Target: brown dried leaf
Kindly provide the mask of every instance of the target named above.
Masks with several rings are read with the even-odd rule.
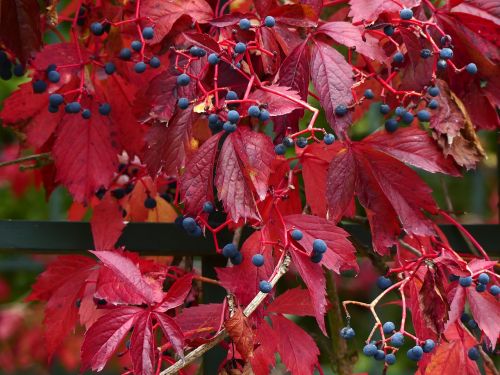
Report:
[[[249,322],[247,317],[245,316],[240,308],[238,308],[234,315],[225,322],[225,327],[229,335],[232,339],[238,351],[241,355],[244,360],[245,360],[253,356],[254,336]]]
[[[468,169],[474,169],[478,163],[486,157],[485,152],[476,133],[472,122],[464,105],[460,99],[452,92],[444,81],[438,81],[437,85],[440,89],[440,94],[436,99],[439,103],[439,108],[437,113],[431,120],[432,134],[442,149],[445,156],[451,155],[459,165]]]

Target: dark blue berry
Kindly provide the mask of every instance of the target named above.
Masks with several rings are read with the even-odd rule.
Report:
[[[49,81],[53,83],[55,83],[59,82],[60,78],[60,73],[56,71],[50,71],[47,76]]]
[[[269,28],[274,27],[276,22],[274,17],[270,16],[266,16],[264,21],[264,25]]]
[[[442,36],[440,39],[440,43],[442,47],[445,47],[451,44],[452,38],[449,34]]]
[[[392,365],[395,364],[396,360],[396,356],[392,353],[390,353],[385,356],[385,361],[388,365]]]
[[[237,54],[241,54],[245,52],[246,51],[246,47],[245,43],[241,42],[239,42],[235,45],[234,50],[234,52]]]
[[[372,90],[370,89],[366,89],[364,93],[364,97],[367,99],[372,99],[374,98],[374,94]]]
[[[392,281],[390,279],[383,276],[380,276],[377,280],[377,285],[380,289],[384,290],[391,286],[392,285]]]
[[[381,104],[380,109],[380,113],[386,115],[384,114],[388,114],[390,111],[390,106],[386,104]]]
[[[348,111],[348,108],[344,105],[337,105],[335,109],[335,115],[341,117],[346,115]]]
[[[429,122],[431,117],[431,114],[426,110],[420,110],[417,114],[417,118],[422,122]]]
[[[122,48],[119,54],[119,58],[123,60],[130,60],[130,59],[132,55],[132,51],[128,48],[124,47],[126,48]]]
[[[212,202],[208,201],[203,204],[203,209],[202,207],[203,212],[208,213],[208,214],[213,213],[214,210],[214,206]]]
[[[410,112],[406,111],[401,117],[401,119],[404,123],[408,124],[412,123],[414,119],[414,115]]]
[[[323,140],[326,145],[330,145],[334,143],[335,139],[335,136],[333,134],[329,133],[325,135]]]
[[[194,229],[191,231],[187,231],[187,234],[192,237],[200,237],[202,235],[202,231],[200,226],[196,225]]]
[[[404,344],[404,336],[401,332],[397,332],[390,338],[391,345],[398,348],[403,346]]]
[[[157,203],[155,199],[149,196],[145,199],[144,204],[145,208],[150,209],[154,209],[157,205]]]
[[[450,48],[444,48],[440,50],[439,54],[440,58],[445,60],[450,59],[453,57],[453,50]]]
[[[191,48],[190,51],[191,54],[196,57],[202,57],[206,55],[206,51],[202,48],[195,46]]]
[[[81,106],[79,102],[70,102],[72,103],[68,103],[65,107],[65,111],[68,113],[79,113],[81,108]]]
[[[131,46],[132,50],[137,51],[135,52],[140,52],[142,48],[142,43],[140,41],[136,40],[134,40],[133,42],[132,40]]]
[[[252,258],[252,263],[257,267],[261,267],[264,263],[264,256],[260,254],[255,254]]]
[[[353,328],[349,327],[343,327],[340,331],[340,336],[343,338],[347,340],[352,339],[354,336],[355,338],[355,332]]]
[[[282,143],[285,147],[290,148],[294,146],[294,141],[290,136],[289,138],[288,136],[283,138]]]
[[[56,93],[49,95],[49,104],[56,107],[60,105],[64,102],[64,100],[63,96],[57,93]]]
[[[238,253],[238,249],[237,248],[233,243],[228,243],[230,244],[227,244],[223,247],[222,252],[223,256],[227,257],[228,258],[233,257]]]
[[[226,121],[223,125],[223,130],[228,133],[232,133],[232,132],[236,131],[237,127],[237,125],[233,123],[229,122],[231,121]]]
[[[472,277],[468,276],[469,277],[460,277],[459,282],[459,284],[463,287],[470,287],[468,286],[472,285]]]
[[[104,32],[104,28],[102,24],[98,22],[95,22],[90,25],[90,29],[93,34],[97,36],[99,36],[103,34]]]
[[[300,241],[303,237],[303,233],[299,230],[298,229],[294,229],[291,233],[292,240],[293,239],[297,241]]]
[[[489,290],[490,294],[494,295],[492,296],[497,296],[500,292],[500,287],[496,285],[492,285],[494,286],[491,286]]]
[[[260,110],[258,106],[254,105],[253,105],[248,108],[248,115],[251,117],[259,117],[260,115]]]
[[[239,121],[240,117],[239,113],[235,110],[230,110],[229,112],[228,110],[227,119],[232,123],[236,123]]]
[[[187,74],[183,73],[177,77],[177,84],[180,86],[187,86],[190,82],[190,78]]]
[[[189,99],[185,98],[179,98],[178,103],[178,107],[183,110],[187,109],[189,106]]]
[[[240,29],[245,30],[249,30],[251,26],[251,21],[246,18],[244,18],[239,21],[239,25]]]
[[[232,264],[234,265],[238,265],[242,263],[243,259],[243,254],[241,252],[237,252],[235,255],[229,258]]]
[[[116,188],[118,189],[111,190],[110,193],[114,198],[118,199],[122,199],[126,194],[124,189],[122,188]]]
[[[452,274],[451,273],[448,277],[448,280],[451,282],[457,281],[461,278],[459,276]]]
[[[437,65],[438,69],[444,70],[445,69],[446,69],[448,64],[447,64],[446,60],[440,59],[439,61],[438,59]]]
[[[307,146],[308,142],[306,138],[304,137],[299,137],[298,139],[297,137],[296,143],[297,147],[301,148],[305,148]]]
[[[398,128],[398,122],[396,119],[392,118],[385,121],[385,128],[387,132],[391,133],[395,132]]]
[[[208,56],[208,60],[209,64],[214,65],[218,64],[220,62],[220,58],[219,58],[218,54],[214,53],[212,53]]]
[[[107,62],[104,67],[105,73],[109,75],[113,74],[116,70],[116,67],[114,63],[112,62]]]
[[[395,324],[392,322],[389,321],[383,324],[383,331],[385,334],[389,334],[393,332],[395,329]]]
[[[57,113],[59,109],[59,108],[60,107],[56,106],[49,105],[48,107],[48,111],[51,113]]]
[[[468,350],[468,357],[472,360],[476,361],[480,358],[480,354],[479,350],[475,347],[473,347]]]
[[[109,103],[103,103],[99,105],[99,112],[101,115],[108,116],[111,111],[111,107]]]
[[[187,231],[193,231],[197,225],[196,221],[191,217],[185,217],[182,222],[182,227]]]
[[[435,347],[435,342],[431,339],[426,339],[422,347],[424,353],[428,353],[432,352]]]
[[[158,57],[154,56],[149,60],[149,64],[152,68],[156,68],[160,67],[161,63],[160,59]]]
[[[145,27],[142,31],[143,38],[147,40],[153,39],[154,35],[154,31],[152,27]]]
[[[401,106],[397,106],[395,110],[395,114],[398,116],[402,116],[406,111],[407,110],[403,107]]]
[[[313,252],[310,258],[313,263],[320,263],[323,257],[323,254],[321,253]]]
[[[472,75],[476,74],[478,71],[476,64],[472,63],[470,63],[466,66],[465,70],[468,71],[466,72]]]
[[[427,91],[428,93],[431,97],[435,97],[439,95],[440,91],[438,87],[434,86],[430,87],[429,87]]]
[[[91,111],[88,109],[84,109],[81,114],[84,119],[89,119],[91,116]]]
[[[460,318],[461,322],[465,324],[468,323],[471,318],[470,315],[464,312],[465,313],[462,313]]]
[[[272,290],[272,284],[265,280],[263,280],[259,282],[259,288],[260,292],[265,293],[270,293]]]
[[[46,69],[46,73],[48,74],[49,72],[57,69],[57,65],[55,64],[49,64]]]
[[[134,69],[136,73],[141,73],[145,72],[145,71],[147,67],[146,63],[142,61],[140,61],[135,64]]]
[[[474,319],[471,319],[466,323],[469,328],[472,329],[476,329],[478,328],[478,324],[477,323]]]
[[[217,114],[213,113],[208,116],[208,120],[209,124],[216,124],[219,120],[219,116]]]
[[[413,11],[411,9],[405,8],[400,11],[400,18],[403,20],[409,20],[413,18]]]
[[[226,95],[226,100],[238,100],[238,96],[236,92],[232,91],[228,91]]]
[[[388,36],[392,36],[394,33],[394,27],[391,25],[387,25],[383,28],[383,32]]]
[[[415,346],[409,350],[408,349],[407,355],[409,359],[414,361],[418,361],[422,358],[423,354],[423,349],[419,346],[417,345]]]
[[[366,344],[363,348],[363,354],[367,356],[372,357],[376,354],[378,350],[376,345],[369,343],[371,344]]]
[[[263,109],[262,109],[259,116],[259,120],[263,122],[264,122],[270,119],[270,114],[267,110]]]
[[[283,144],[279,144],[275,146],[274,150],[276,155],[284,155],[286,152],[286,148]]]
[[[385,359],[385,352],[382,350],[377,350],[377,351],[374,356],[375,360],[380,361],[386,360]]]
[[[477,280],[479,283],[484,284],[488,284],[490,280],[490,278],[488,274],[486,273],[482,273],[478,276]]]
[[[437,109],[439,106],[439,104],[437,100],[433,99],[431,100],[430,100],[428,104],[428,108],[433,109]]]
[[[399,64],[403,63],[404,59],[404,55],[400,52],[396,52],[393,56],[393,62],[397,64]]]
[[[327,246],[325,242],[323,240],[319,239],[315,239],[313,242],[313,252],[319,253],[322,254],[326,252],[327,250]]]
[[[25,71],[25,70],[22,64],[16,64],[13,69],[13,74],[18,77],[22,77],[24,75]]]
[[[421,58],[426,59],[432,56],[432,51],[428,49],[422,49],[420,52],[420,54]]]
[[[476,288],[476,291],[480,293],[484,292],[487,288],[487,286],[488,285],[479,283],[478,285],[477,283],[475,290]]]

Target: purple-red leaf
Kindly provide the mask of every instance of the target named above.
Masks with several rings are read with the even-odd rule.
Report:
[[[95,249],[100,250],[112,250],[115,244],[120,236],[125,225],[122,216],[122,209],[117,200],[111,197],[108,193],[104,198],[94,209],[91,221],[91,226]]]
[[[187,274],[182,277],[176,280],[173,285],[169,289],[166,295],[163,299],[159,307],[156,308],[157,311],[166,311],[177,307],[181,305],[185,300],[190,291],[192,286],[193,274]]]
[[[267,105],[267,109],[271,116],[285,115],[297,109],[304,108],[296,102],[287,98],[291,98],[297,100],[301,100],[301,98],[295,90],[288,87],[282,86],[272,85],[267,87],[269,89],[275,91],[275,94],[261,89],[258,89],[251,93],[248,98]]]
[[[309,291],[301,288],[294,288],[286,291],[275,299],[268,307],[266,311],[275,313],[290,314],[300,316],[314,316],[315,314],[311,300]]]
[[[499,322],[500,312],[500,304],[497,298],[487,292],[479,293],[473,288],[467,288],[467,297],[472,314],[480,328],[492,343],[496,343],[500,335],[500,326]]]
[[[174,319],[164,314],[156,312],[155,316],[165,336],[169,341],[177,354],[181,357],[185,356],[183,353],[184,341],[184,335],[181,329]]]
[[[154,375],[156,364],[155,356],[156,350],[154,339],[152,320],[151,314],[149,311],[145,311],[137,315],[133,328],[133,332],[131,338],[130,353],[134,370],[134,374],[141,375]]]
[[[343,137],[344,132],[350,124],[350,116],[348,115],[341,117],[335,116],[335,110],[338,105],[349,105],[353,98],[351,90],[352,84],[352,67],[348,64],[343,55],[327,44],[319,41],[315,41],[312,49],[311,72],[312,81],[320,99],[321,104],[325,111],[327,120],[339,137]]]

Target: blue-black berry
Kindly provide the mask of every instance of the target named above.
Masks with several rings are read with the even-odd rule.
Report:
[[[431,339],[426,339],[422,347],[424,353],[430,353],[435,347],[435,342]]]
[[[293,138],[287,136],[283,138],[282,143],[285,147],[289,148],[293,147],[295,143],[293,139]]]
[[[274,150],[276,155],[284,155],[286,152],[286,148],[283,144],[279,144],[275,146]]]
[[[383,28],[383,32],[388,36],[392,36],[394,33],[394,27],[391,25],[387,25]]]
[[[395,324],[393,322],[387,321],[389,322],[384,323],[382,329],[383,327],[383,331],[385,334],[389,334],[392,333],[395,329]]]
[[[315,239],[313,242],[313,252],[322,254],[326,252],[327,250],[327,246],[325,242],[323,240],[319,239]]]
[[[114,63],[112,62],[107,62],[104,66],[105,73],[109,75],[113,74],[116,70],[116,67]]]
[[[388,365],[392,365],[395,364],[396,360],[396,356],[392,353],[390,353],[385,356],[385,361]]]
[[[238,100],[238,96],[236,92],[234,91],[228,91],[226,95],[226,100]]]
[[[390,106],[386,104],[381,104],[380,109],[380,113],[386,115],[384,114],[388,114],[390,111]]]
[[[367,356],[372,357],[376,354],[378,349],[376,345],[369,343],[371,344],[366,344],[363,348],[363,354],[365,354]]]
[[[340,333],[341,337],[347,340],[352,339],[354,336],[355,338],[355,332],[353,328],[349,327],[343,327],[340,331]]]
[[[145,71],[147,67],[146,63],[142,61],[140,61],[136,63],[134,67],[135,72],[140,74],[141,73],[145,72]]]
[[[239,113],[235,110],[230,110],[229,112],[228,110],[227,119],[232,123],[236,123],[239,121],[240,117]]]
[[[408,124],[412,123],[414,119],[414,115],[410,112],[406,111],[401,117],[401,119],[404,123]]]
[[[417,118],[422,122],[429,122],[431,117],[431,114],[426,110],[420,110],[417,114]]]
[[[154,35],[154,31],[152,27],[145,27],[142,31],[143,38],[147,40],[153,39]]]
[[[431,100],[430,100],[428,104],[428,108],[433,109],[437,109],[439,106],[439,104],[437,100],[433,99]]]
[[[341,117],[346,115],[348,111],[348,108],[344,105],[338,105],[335,109],[335,114],[340,117]]]
[[[91,111],[88,109],[84,109],[81,114],[83,119],[89,119],[91,116]]]
[[[269,28],[274,27],[276,22],[274,17],[270,16],[266,16],[264,21],[264,25]]]
[[[57,93],[54,93],[49,96],[49,104],[56,107],[60,105],[64,102],[64,100],[63,96]]]
[[[233,257],[238,253],[238,249],[237,248],[233,243],[228,243],[230,244],[227,244],[223,247],[222,252],[223,256],[228,257],[228,258]]]
[[[301,148],[305,148],[307,146],[308,142],[306,138],[304,137],[299,137],[298,139],[297,137],[296,143],[297,147]]]
[[[453,50],[450,48],[444,48],[440,50],[439,54],[440,58],[445,60],[450,59],[453,57]]]
[[[468,71],[466,72],[472,75],[476,74],[478,71],[476,64],[472,63],[470,63],[466,66],[465,70]]]
[[[384,351],[379,349],[379,351],[378,349],[374,356],[374,359],[378,361],[382,361],[385,360],[385,353]]]
[[[486,273],[482,273],[478,276],[477,280],[479,283],[484,284],[488,284],[490,280],[490,278],[488,274]]]
[[[236,131],[237,127],[237,125],[233,123],[229,122],[231,121],[226,121],[223,125],[223,130],[228,133],[232,133],[232,132]]]
[[[434,86],[430,87],[429,87],[427,91],[430,96],[435,97],[439,95],[440,91],[438,87]]]
[[[220,58],[219,58],[218,54],[214,53],[212,53],[208,56],[208,60],[209,64],[214,65],[218,64],[220,62]]]
[[[387,132],[391,133],[395,132],[398,128],[398,122],[396,119],[392,118],[385,121],[385,128]]]
[[[190,78],[187,74],[183,73],[177,77],[177,84],[180,86],[187,86],[190,82]]]
[[[468,276],[469,277],[460,277],[459,282],[459,284],[463,287],[470,287],[468,286],[472,285],[472,277]]]
[[[442,59],[440,59],[439,61],[438,59],[437,65],[438,69],[444,70],[446,69],[448,65],[446,60]]]
[[[253,105],[248,108],[248,115],[251,117],[259,117],[260,115],[260,110],[258,106],[254,105]]]
[[[111,111],[111,107],[109,103],[103,103],[99,105],[99,112],[100,114],[105,116],[109,115]]]
[[[380,276],[377,280],[377,285],[380,289],[384,290],[391,286],[392,285],[392,281],[390,279],[383,276]]]
[[[79,113],[81,109],[81,106],[79,102],[69,102],[65,107],[65,111],[68,113],[73,113],[71,114],[78,113]]]
[[[428,49],[422,49],[420,52],[420,54],[421,58],[426,59],[432,56],[432,51]]]
[[[149,60],[149,64],[152,68],[156,68],[160,67],[161,63],[160,59],[158,57],[154,56]]]
[[[335,136],[333,134],[329,133],[324,136],[323,140],[326,145],[330,145],[334,143],[335,139]]]
[[[17,77],[22,77],[24,75],[25,71],[24,66],[21,64],[16,64],[13,69],[13,74]]]
[[[149,196],[145,199],[144,204],[145,208],[150,209],[154,209],[157,205],[157,203],[155,199]]]
[[[132,51],[128,48],[127,49],[126,47],[121,49],[119,54],[119,58],[126,61],[130,59],[132,55]]]
[[[260,292],[265,293],[270,293],[272,290],[272,284],[267,281],[263,280],[259,282],[259,288]]]
[[[184,97],[183,98],[179,98],[178,103],[178,107],[183,110],[187,109],[189,106],[189,99],[188,99]]]
[[[396,52],[393,56],[393,62],[397,64],[399,64],[403,63],[404,59],[404,55],[400,52]]]
[[[496,295],[500,294],[500,287],[498,285],[494,285],[492,286],[491,286],[489,290],[490,294],[494,295],[492,296],[498,296]]]
[[[238,265],[242,263],[243,259],[243,254],[241,252],[237,252],[235,255],[229,258],[232,264],[234,265]]]
[[[367,99],[372,99],[374,98],[374,94],[372,90],[370,89],[366,89],[364,93],[364,97]]]
[[[239,21],[239,25],[240,29],[245,30],[249,30],[251,26],[251,21],[246,18],[244,18]]]
[[[207,213],[209,214],[214,212],[214,206],[212,202],[208,201],[203,204],[203,209],[202,207],[203,212]]]
[[[411,360],[415,361],[419,361],[422,358],[423,354],[423,349],[419,346],[417,345],[410,349],[407,353],[407,357]]]
[[[246,50],[246,44],[242,42],[238,42],[235,46],[234,48],[234,52],[237,54],[241,54],[245,52]]]
[[[480,358],[480,354],[479,350],[475,347],[473,347],[469,349],[468,353],[468,357],[472,360],[476,361]]]
[[[131,42],[131,46],[132,50],[137,51],[135,52],[140,52],[142,48],[142,44],[139,40],[135,40]]]
[[[404,344],[404,336],[401,332],[397,332],[390,338],[391,345],[398,348],[403,346]]]
[[[299,241],[303,238],[303,234],[302,231],[298,230],[299,229],[294,229],[291,233],[292,240],[293,239],[297,241]]]
[[[484,292],[487,288],[487,286],[488,285],[479,283],[478,285],[477,283],[475,290],[476,288],[476,291],[480,293]]]
[[[400,11],[400,18],[403,20],[409,20],[413,18],[413,11],[411,9],[405,8]]]
[[[197,225],[196,221],[191,217],[185,217],[182,221],[182,227],[187,231],[193,231]]]
[[[47,76],[48,80],[53,83],[55,83],[59,82],[60,78],[60,73],[54,70],[55,71],[50,71]]]
[[[257,267],[261,267],[264,263],[264,256],[261,254],[255,254],[252,258],[252,263]]]
[[[323,257],[323,253],[313,252],[310,258],[313,263],[320,263]]]
[[[259,116],[259,120],[263,122],[264,122],[270,119],[270,114],[266,109],[262,109]]]
[[[104,28],[102,24],[98,22],[95,22],[90,25],[90,29],[93,34],[97,36],[99,36],[103,34],[104,32]]]

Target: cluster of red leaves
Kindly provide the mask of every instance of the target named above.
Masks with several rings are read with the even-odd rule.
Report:
[[[468,304],[488,346],[494,346],[498,338],[499,299],[448,283],[448,276],[492,272],[494,262],[475,260],[468,263],[451,249],[431,218],[439,213],[430,190],[411,167],[459,177],[461,167],[472,168],[485,156],[474,129],[496,129],[500,121],[494,105],[499,102],[498,57],[498,9],[492,0],[452,0],[437,9],[430,1],[404,0],[297,1],[284,5],[276,1],[239,1],[231,5],[209,0],[171,1],[138,0],[119,5],[109,2],[73,1],[58,14],[53,6],[40,15],[37,1],[7,0],[19,22],[11,27],[2,11],[0,39],[10,54],[29,67],[33,79],[45,79],[49,64],[60,66],[60,81],[49,85],[49,93],[59,93],[91,110],[91,119],[62,111],[48,112],[48,94],[34,94],[31,82],[23,84],[4,103],[1,121],[25,135],[25,146],[50,155],[54,162],[36,171],[49,194],[59,183],[67,188],[76,202],[93,207],[94,257],[70,256],[60,257],[39,277],[28,300],[44,300],[47,351],[52,355],[78,321],[86,330],[82,348],[82,369],[101,370],[116,351],[130,355],[130,374],[151,375],[183,354],[183,348],[200,346],[224,326],[233,341],[226,360],[229,365],[250,363],[254,374],[267,374],[275,364],[275,352],[292,374],[310,374],[318,364],[319,350],[312,337],[285,315],[314,316],[323,334],[328,334],[324,319],[328,307],[324,268],[339,274],[348,270],[358,271],[355,250],[345,231],[337,226],[341,219],[357,215],[356,197],[369,221],[375,253],[388,256],[396,245],[394,273],[398,269],[417,337],[442,340],[436,351],[420,362],[419,373],[451,373],[450,359],[475,375],[478,366],[465,353],[477,341],[457,319]],[[218,283],[234,296],[237,306],[230,318],[225,303],[181,308],[191,291],[193,275],[176,267],[144,259],[114,247],[126,221],[170,221],[177,212],[195,218],[204,231],[216,234],[201,209],[206,202],[212,203],[233,228],[249,223],[257,229],[242,245],[243,262],[236,266],[217,269]],[[426,105],[425,91],[432,83],[440,88],[439,104],[428,127],[413,124],[392,134],[382,129],[361,140],[351,140],[350,126],[367,113],[363,91],[369,89],[392,108],[401,105],[416,111]],[[259,292],[258,282],[272,278],[287,252],[305,287],[270,295],[249,318],[241,312]],[[434,48],[442,33],[451,35],[454,48],[453,69],[437,73],[431,61],[419,58],[421,48]],[[152,55],[159,57],[162,66],[137,75],[131,63],[117,59],[120,49],[139,37],[143,45],[138,58],[147,61]],[[242,117],[234,133],[209,132],[208,114],[216,113],[224,119],[235,104]],[[332,145],[319,143],[316,134],[326,132],[315,126],[319,111],[307,103],[309,95],[317,96],[329,125],[340,140]],[[70,40],[41,47],[42,31],[54,28],[55,19],[72,20]],[[303,148],[296,147],[293,160],[275,155],[273,146],[287,136],[296,140],[303,136],[312,143]],[[192,57],[187,51],[195,45],[222,58],[216,67],[208,65],[206,56]],[[253,103],[268,111],[271,121],[260,122],[245,116]],[[328,249],[319,263],[311,262],[313,240],[322,238]],[[88,33],[93,21],[110,25],[103,37]],[[424,255],[416,258],[397,242],[401,235]],[[412,22],[401,22],[399,15],[402,6],[414,9]],[[405,62],[396,67],[390,61],[396,49],[405,53]],[[480,72],[473,77],[460,68],[474,60]],[[140,33],[142,26],[154,26],[154,37],[146,42]],[[246,42],[247,51],[237,57],[233,49],[236,41]],[[314,113],[307,129],[299,130],[300,120],[310,111]],[[389,39],[380,29],[394,23],[398,33]],[[192,77],[188,86],[178,86],[177,77],[182,72]],[[251,260],[254,254],[264,255],[265,265],[257,269]],[[160,199],[174,183],[173,205]],[[116,65],[116,73],[106,76],[102,66],[111,61]],[[99,105],[106,102],[113,108],[108,116],[99,115]],[[252,29],[244,30],[237,26],[242,18],[251,19]],[[271,28],[262,25],[265,16],[272,16],[277,23]],[[231,89],[242,99],[230,102],[224,96]],[[178,98],[189,98],[187,110],[177,107]],[[339,104],[349,107],[346,117],[335,112]],[[304,236],[294,241],[289,233],[298,228]],[[145,208],[143,202],[152,197],[157,207]],[[331,45],[347,47],[347,57]],[[304,185],[305,205],[299,192]]]

